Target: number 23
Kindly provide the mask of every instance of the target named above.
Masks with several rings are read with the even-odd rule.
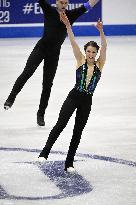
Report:
[[[9,22],[10,20],[10,15],[9,11],[0,11],[0,23],[5,22]]]

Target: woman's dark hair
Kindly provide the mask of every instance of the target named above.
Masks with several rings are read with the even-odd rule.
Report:
[[[88,42],[88,43],[84,45],[84,51],[86,51],[87,47],[90,46],[95,47],[97,50],[98,53],[99,48],[98,44],[96,42],[92,41]]]

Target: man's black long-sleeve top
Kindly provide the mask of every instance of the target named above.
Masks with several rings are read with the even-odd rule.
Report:
[[[52,6],[45,0],[39,0],[39,3],[43,11],[44,15],[44,31],[43,36],[42,38],[44,43],[46,43],[46,45],[56,46],[60,48],[65,39],[67,34],[67,31],[65,25],[60,20],[59,12],[58,12],[57,8]],[[70,10],[66,10],[65,12],[69,20],[71,25],[75,22],[77,18],[86,12],[86,9],[83,4],[81,7],[74,9]]]

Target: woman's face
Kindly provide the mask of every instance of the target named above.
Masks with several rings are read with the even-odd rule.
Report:
[[[96,55],[97,55],[97,51],[96,47],[88,46],[85,52],[87,61],[89,63],[94,63]]]

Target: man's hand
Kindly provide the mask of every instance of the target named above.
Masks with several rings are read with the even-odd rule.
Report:
[[[101,0],[89,0],[90,6],[93,7]]]

